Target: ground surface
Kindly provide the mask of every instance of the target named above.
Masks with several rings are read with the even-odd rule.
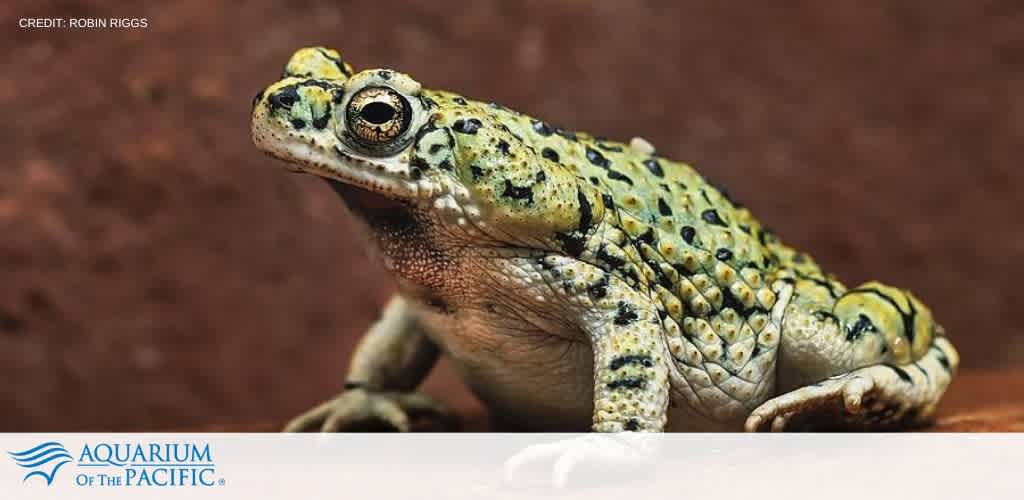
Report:
[[[1020,220],[1024,119],[1024,4],[1018,1],[856,2],[794,2],[784,9],[714,2],[525,1],[387,2],[338,2],[188,2],[112,7],[102,2],[5,2],[0,8],[0,152],[0,430],[110,430],[179,428],[215,424],[279,422],[339,389],[348,351],[393,287],[384,272],[358,248],[338,200],[316,179],[292,176],[253,149],[248,136],[249,101],[258,89],[275,79],[293,48],[309,44],[335,45],[356,67],[385,66],[407,71],[428,86],[453,89],[541,116],[554,123],[621,139],[643,134],[669,156],[689,161],[732,192],[780,234],[852,284],[874,277],[912,289],[933,308],[961,350],[966,373],[1023,366],[1024,221]],[[1019,376],[977,374],[956,382],[948,406],[949,429],[1007,430],[989,416],[1019,410],[1024,394]],[[146,17],[145,30],[18,30],[19,17]],[[461,407],[472,401],[444,365],[427,381],[427,390]]]

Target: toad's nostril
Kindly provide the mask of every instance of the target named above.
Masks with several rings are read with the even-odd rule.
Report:
[[[264,94],[265,89],[262,89],[255,95],[252,101],[252,107],[255,108],[255,106],[259,103],[262,98]]]

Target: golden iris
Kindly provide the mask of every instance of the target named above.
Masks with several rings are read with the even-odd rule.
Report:
[[[403,96],[391,89],[384,87],[369,87],[358,92],[350,100],[347,109],[347,119],[348,129],[357,141],[366,145],[380,145],[389,143],[399,137],[407,130],[410,120],[410,113],[409,104]]]

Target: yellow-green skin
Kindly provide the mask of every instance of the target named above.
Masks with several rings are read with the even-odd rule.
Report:
[[[665,406],[677,401],[708,421],[735,423],[742,420],[771,397],[865,367],[888,366],[900,382],[933,384],[932,365],[946,371],[945,381],[895,412],[840,421],[855,423],[912,423],[929,418],[958,360],[930,311],[907,291],[872,282],[850,289],[821,269],[810,257],[783,244],[744,208],[686,164],[659,157],[645,140],[625,144],[565,130],[496,104],[475,101],[450,92],[423,89],[408,76],[385,69],[356,72],[331,49],[311,48],[299,50],[286,67],[285,78],[262,91],[254,104],[253,134],[261,148],[303,170],[409,203],[420,227],[414,233],[378,228],[379,241],[386,253],[401,238],[424,238],[426,247],[441,249],[473,247],[496,263],[492,267],[467,256],[465,268],[510,275],[511,296],[533,296],[538,275],[548,285],[536,310],[570,317],[594,347],[594,430],[660,430],[666,427]],[[393,87],[418,106],[405,147],[382,161],[347,148],[344,106],[353,92],[370,85]],[[396,252],[397,276],[446,295],[435,263]],[[902,400],[903,390],[884,379],[880,399]],[[790,410],[808,407],[815,396],[790,404]],[[314,153],[296,152],[294,143],[309,144]],[[649,390],[658,385],[672,386],[671,394]],[[361,165],[373,175],[350,174]]]

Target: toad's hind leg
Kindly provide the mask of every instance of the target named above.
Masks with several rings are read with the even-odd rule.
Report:
[[[958,365],[958,353],[932,320],[929,310],[907,292],[875,283],[868,283],[851,290],[833,294],[836,298],[827,300],[804,289],[804,297],[785,318],[779,370],[784,393],[763,403],[750,414],[745,426],[748,431],[768,429],[775,431],[797,428],[879,430],[920,425],[930,420]]]
[[[848,429],[881,430],[889,428],[911,427],[928,422],[951,379],[957,354],[946,338],[938,338],[923,358],[909,365],[880,364],[866,367],[835,376],[815,384],[802,387],[767,401],[752,412],[745,425],[747,432],[769,428],[774,431],[784,430],[789,424],[798,422],[819,429]]]

